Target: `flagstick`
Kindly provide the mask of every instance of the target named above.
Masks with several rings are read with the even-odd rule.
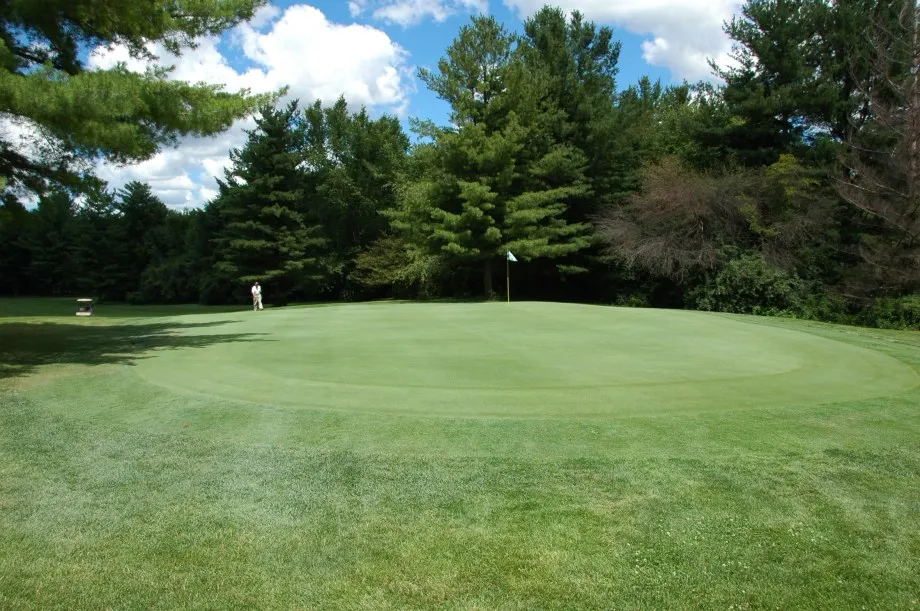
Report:
[[[506,254],[506,288],[507,302],[510,303],[510,259]]]

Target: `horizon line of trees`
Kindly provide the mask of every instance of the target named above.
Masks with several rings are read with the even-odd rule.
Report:
[[[725,29],[735,43],[733,67],[712,66],[725,84],[688,83],[665,87],[646,78],[619,92],[615,82],[620,49],[611,29],[547,6],[525,22],[521,34],[513,34],[491,16],[474,17],[460,31],[435,70],[420,70],[419,78],[451,107],[450,127],[412,121],[420,141],[413,146],[396,118],[349,111],[344,98],[329,106],[261,101],[256,125],[219,182],[219,195],[202,209],[180,212],[168,209],[144,184],[133,182],[114,194],[103,188],[85,190],[80,206],[65,189],[46,189],[31,212],[6,191],[0,211],[0,272],[6,294],[62,295],[88,292],[102,299],[138,303],[243,303],[254,279],[264,284],[266,301],[278,305],[301,300],[494,296],[495,287],[504,287],[502,256],[510,249],[519,259],[514,282],[517,297],[795,316],[885,326],[920,326],[920,106],[918,16],[916,1],[825,0],[750,0]]]

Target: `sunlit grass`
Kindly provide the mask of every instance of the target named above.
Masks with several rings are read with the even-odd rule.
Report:
[[[0,608],[730,608],[916,608],[920,603],[920,393],[901,368],[920,369],[919,335],[775,320],[649,311],[648,343],[626,337],[643,329],[639,312],[542,304],[386,305],[203,314],[82,320],[7,318],[0,329],[0,512]],[[813,360],[840,358],[858,369],[864,355],[880,370],[891,363],[894,391],[850,401],[832,388],[833,401],[781,387],[783,374],[750,378],[749,407],[713,393],[708,405],[675,393],[669,408],[618,405],[618,387],[595,388],[611,405],[579,389],[528,392],[527,385],[564,386],[573,380],[618,379],[622,390],[652,362],[673,368],[672,353],[699,345],[714,345],[713,328],[760,340],[764,360],[743,367],[783,369],[789,346],[798,346]],[[718,367],[741,374],[743,351],[729,363],[707,353],[681,370],[660,373],[673,380],[697,368],[700,381]],[[621,362],[618,376],[588,369],[591,363]],[[415,378],[420,387],[400,394],[386,386]],[[523,370],[505,376],[491,368],[503,362]],[[686,332],[685,339],[655,337],[656,330]],[[798,397],[799,402],[763,402],[773,396]],[[392,368],[394,357],[418,370]]]

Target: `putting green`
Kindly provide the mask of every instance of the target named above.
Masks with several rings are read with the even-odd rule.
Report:
[[[157,350],[132,369],[147,382],[181,392],[286,408],[417,414],[430,416],[597,417],[654,413],[662,410],[778,407],[863,399],[900,393],[920,384],[920,377],[900,361],[875,351],[795,331],[705,313],[533,303],[495,304],[384,304],[274,310],[219,316],[228,322],[218,328],[190,328],[182,333],[199,334],[236,332],[256,335],[254,341],[219,343],[189,350]]]

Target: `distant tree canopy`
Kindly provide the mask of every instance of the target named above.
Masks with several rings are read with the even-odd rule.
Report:
[[[162,74],[132,75],[121,69],[86,73],[73,49],[119,41],[142,55],[149,39],[180,49],[202,33],[219,31],[251,15],[255,2],[157,2],[158,17],[147,24],[136,4],[84,2],[8,2],[0,102],[7,113],[45,125],[55,144],[35,161],[18,155],[8,142],[0,152],[0,178],[7,181],[0,213],[0,289],[8,293],[69,295],[78,292],[133,302],[246,302],[251,281],[261,281],[268,301],[488,296],[503,288],[506,250],[517,255],[513,290],[519,298],[557,299],[802,316],[887,326],[920,319],[913,294],[920,291],[920,98],[917,6],[909,0],[880,3],[869,0],[749,0],[725,29],[736,45],[733,66],[712,66],[725,84],[684,83],[667,86],[644,77],[622,88],[616,82],[620,47],[612,30],[587,21],[580,13],[544,7],[515,34],[491,16],[474,17],[449,45],[435,69],[419,71],[419,78],[450,107],[450,126],[412,119],[413,143],[394,116],[374,117],[342,99],[301,105],[165,81]],[[203,208],[180,213],[165,207],[146,184],[132,183],[117,191],[84,183],[79,201],[67,189],[81,159],[99,155],[126,160],[143,158],[182,135],[214,133],[255,108],[258,121],[219,182],[219,194]],[[16,186],[28,186],[41,195],[37,207],[28,210],[16,197]]]

